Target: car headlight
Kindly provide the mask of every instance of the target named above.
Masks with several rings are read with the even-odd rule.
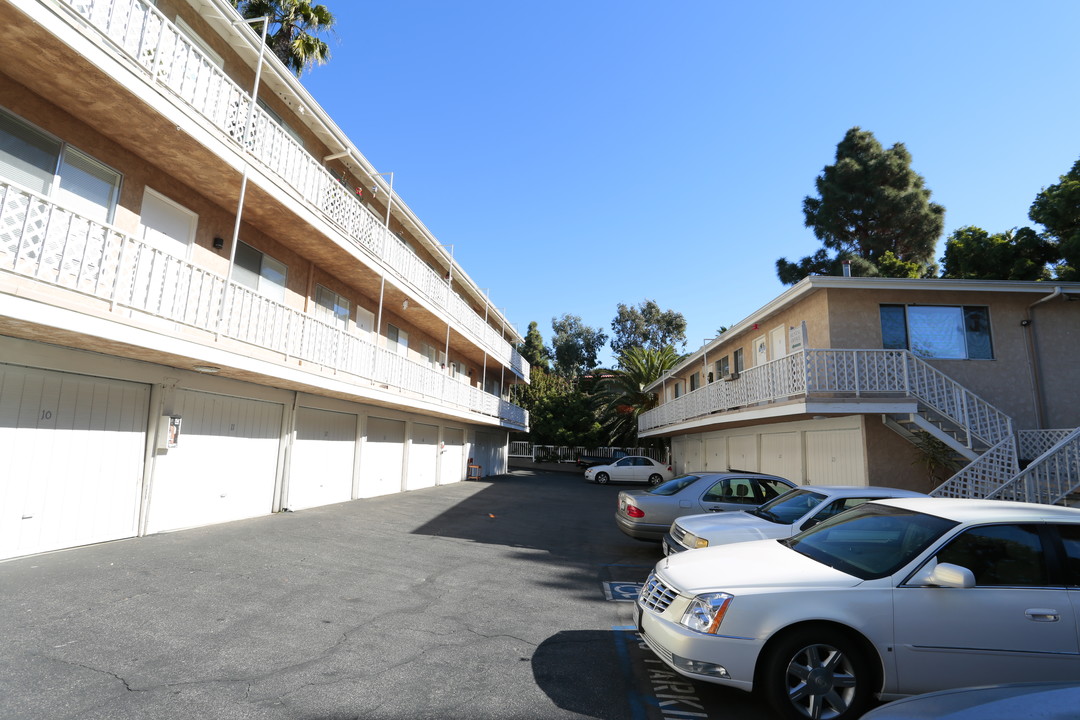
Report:
[[[684,626],[697,632],[715,634],[718,630],[730,605],[733,595],[726,593],[711,593],[697,596],[693,599],[687,608],[680,622]]]
[[[681,543],[689,549],[696,549],[708,547],[709,543],[707,539],[699,537],[691,533],[684,533]]]

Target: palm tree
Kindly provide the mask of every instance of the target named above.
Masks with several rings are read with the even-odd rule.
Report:
[[[313,5],[307,0],[232,0],[233,4],[243,17],[249,19],[269,17],[266,43],[271,50],[298,78],[303,70],[315,64],[324,64],[330,57],[329,47],[315,34],[331,32],[335,21],[334,17],[324,5]],[[255,23],[252,28],[259,33],[263,32],[261,23]]]
[[[600,408],[606,419],[604,425],[612,443],[630,446],[637,445],[637,419],[640,414],[658,405],[657,394],[643,390],[678,364],[682,357],[669,345],[659,349],[632,347],[623,350],[618,357],[619,367],[610,371],[609,376],[600,383],[596,396]]]

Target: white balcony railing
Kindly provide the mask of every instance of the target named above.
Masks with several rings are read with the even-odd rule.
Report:
[[[994,445],[1012,434],[1012,422],[1009,417],[907,350],[857,350],[807,349],[744,371],[736,380],[714,382],[642,414],[639,418],[639,431],[645,431],[743,407],[794,398],[888,396],[916,398],[936,413],[948,419],[988,446]]]
[[[464,299],[449,290],[447,282],[394,235],[338,180],[285,131],[269,114],[256,104],[250,131],[243,129],[250,111],[251,95],[234,82],[153,5],[141,0],[63,0],[70,8],[148,73],[151,79],[168,88],[188,106],[238,144],[295,191],[297,196],[339,228],[343,236],[353,245],[386,263],[398,278],[460,324],[480,346],[522,378],[529,379],[529,365],[512,344],[482,318]]]
[[[7,272],[83,293],[122,307],[221,335],[347,374],[358,384],[381,386],[501,420],[503,424],[524,430],[528,425],[528,412],[494,396],[326,323],[149,246],[111,226],[87,219],[34,192],[0,181],[0,273]]]

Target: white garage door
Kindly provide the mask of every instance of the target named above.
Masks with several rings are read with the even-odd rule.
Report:
[[[175,395],[174,412],[182,418],[177,446],[156,457],[148,520],[148,531],[155,532],[222,522],[268,514],[272,511],[279,450],[283,406],[279,404],[179,389]]]
[[[796,482],[800,482],[802,478],[802,454],[800,443],[799,434],[795,432],[763,433],[761,437],[761,449],[760,472],[777,475]]]
[[[748,472],[756,472],[758,468],[757,434],[750,435],[738,435],[730,436],[728,440],[729,461],[731,468]]]
[[[727,440],[724,436],[719,438],[705,438],[705,445],[706,455],[703,469],[713,472],[722,472],[726,470],[728,466],[727,461]]]
[[[297,411],[296,437],[292,449],[287,502],[285,506],[292,510],[348,501],[352,498],[353,474],[356,440],[357,416],[350,414],[300,407]]]
[[[807,481],[812,484],[824,484],[858,486],[866,485],[865,466],[862,450],[862,435],[859,429],[809,431],[805,433],[807,473]]]
[[[144,464],[149,388],[145,385],[0,364],[0,557],[15,556],[134,536],[137,532],[140,492]]]
[[[405,425],[404,421],[370,417],[366,420],[366,435],[361,460],[360,487],[360,497],[371,497],[398,492],[402,489],[403,455],[404,451]]]
[[[435,486],[437,482],[438,444],[438,426],[414,423],[412,429],[409,453],[408,474],[406,481],[406,488],[410,490]]]
[[[447,428],[443,432],[443,446],[441,463],[441,473],[440,484],[447,484],[462,481],[465,475],[464,463],[465,459],[464,452],[464,430]]]

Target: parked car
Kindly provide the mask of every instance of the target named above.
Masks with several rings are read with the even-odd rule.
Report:
[[[898,497],[927,497],[922,493],[892,488],[872,486],[803,486],[791,490],[756,508],[719,515],[712,513],[682,516],[673,522],[663,541],[664,554],[736,542],[772,538],[790,537],[832,516],[871,500]]]
[[[624,482],[646,482],[654,486],[672,478],[674,474],[671,466],[644,456],[627,456],[609,464],[593,466],[584,471],[586,480],[593,481],[600,484],[605,484],[611,481]]]
[[[1002,501],[925,498],[898,498],[869,502],[827,520],[792,538],[743,542],[672,555],[657,563],[634,607],[642,637],[662,661],[684,676],[750,691],[758,689],[782,718],[849,720],[864,711],[875,695],[886,700],[907,695],[996,682],[1075,681],[1080,675],[1076,594],[1080,584],[1080,509]]]
[[[620,491],[615,518],[618,526],[628,536],[645,540],[662,540],[675,518],[686,515],[708,512],[738,511],[757,506],[795,487],[794,483],[781,477],[754,473],[729,472],[717,473],[687,474],[670,480],[659,486],[642,491]]]
[[[910,697],[883,705],[862,716],[863,720],[993,720],[1017,720],[1023,718],[1034,720],[1076,720],[1080,715],[1080,683],[1045,683],[1039,682],[1005,684],[943,691]]]
[[[604,465],[609,464],[617,460],[628,456],[627,452],[620,450],[614,450],[610,456],[592,455],[582,455],[577,457],[576,464],[578,467],[586,469],[598,465]]]

